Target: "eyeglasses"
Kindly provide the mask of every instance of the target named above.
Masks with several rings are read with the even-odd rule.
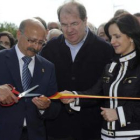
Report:
[[[62,23],[61,22],[61,26],[64,30],[65,29],[69,27],[74,28],[78,26],[81,22],[74,22],[70,24],[70,25]]]
[[[38,41],[35,39],[28,38],[23,32],[21,32],[24,37],[25,37],[28,42],[28,43],[33,44],[39,44],[37,45],[42,46],[46,43],[45,42],[44,40],[40,40]]]

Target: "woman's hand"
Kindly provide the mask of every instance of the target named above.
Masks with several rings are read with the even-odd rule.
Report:
[[[62,103],[67,104],[71,103],[75,101],[75,98],[66,98],[64,99],[60,99]],[[70,91],[66,91],[66,90],[59,93],[64,94],[72,94],[72,95],[74,94]]]
[[[118,116],[116,110],[115,109],[105,108],[101,107],[102,112],[101,113],[102,117],[103,115],[104,120],[109,121],[107,122],[111,122],[117,120],[118,120]]]

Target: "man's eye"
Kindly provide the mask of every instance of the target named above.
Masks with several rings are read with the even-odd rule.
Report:
[[[62,24],[61,26],[66,27],[67,25],[66,24]]]
[[[74,26],[79,24],[76,22],[72,24],[74,25]]]
[[[39,45],[43,45],[45,43],[43,42],[38,42]]]
[[[28,42],[33,43],[35,43],[35,40],[28,39]]]

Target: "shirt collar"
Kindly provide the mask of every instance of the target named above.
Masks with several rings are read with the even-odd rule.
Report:
[[[15,47],[15,48],[17,55],[19,61],[23,59],[21,58],[25,56],[19,49],[17,43]],[[32,57],[31,57],[33,61],[35,60],[35,56],[34,56]]]
[[[136,51],[134,51],[124,56],[119,59],[121,63],[122,62],[125,62],[135,57],[136,55]]]
[[[78,44],[74,45],[70,44],[65,38],[65,42],[68,47],[69,47],[73,46],[71,47],[79,46],[79,44],[83,44],[85,41],[89,32],[89,30],[87,26],[86,28],[85,32],[86,30],[86,35],[85,36]]]

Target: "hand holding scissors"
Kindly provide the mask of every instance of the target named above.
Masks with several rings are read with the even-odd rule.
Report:
[[[11,92],[17,96],[18,100],[23,97],[29,97],[36,96],[41,95],[39,94],[26,94],[38,87],[40,85],[37,85],[21,93],[20,93],[16,90],[15,89],[12,85],[9,84],[8,86],[11,88]],[[10,106],[16,103],[14,102],[13,102],[9,104],[0,104],[3,106]],[[28,96],[26,96],[26,95],[27,95]]]
[[[16,96],[12,93],[11,89],[8,84],[3,84],[5,85],[0,85],[0,102],[3,104],[9,104],[14,101],[14,102],[18,102],[18,100]]]

